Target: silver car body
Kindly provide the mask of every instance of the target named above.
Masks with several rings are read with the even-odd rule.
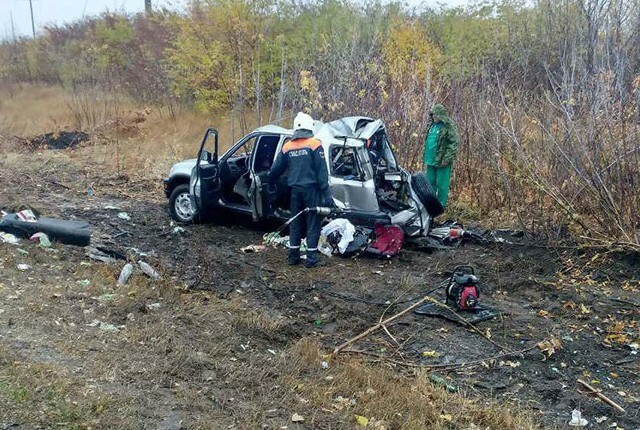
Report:
[[[385,128],[382,121],[364,117],[347,117],[328,123],[317,121],[314,124],[313,136],[321,141],[329,174],[329,185],[335,204],[340,208],[374,213],[383,211],[380,204],[380,194],[376,187],[375,172],[366,144],[373,135]],[[390,146],[386,144],[382,156],[386,162],[387,170],[384,174],[384,183],[408,184],[408,191],[404,197],[406,209],[396,211],[384,210],[391,218],[392,223],[402,226],[408,236],[421,236],[427,234],[430,223],[430,217],[411,186],[411,175],[405,170],[399,167]],[[169,178],[177,175],[190,177],[190,192],[192,196],[192,204],[199,208],[200,185],[197,175],[192,175],[197,159],[189,159],[175,164],[171,169]],[[348,151],[356,157],[360,172],[359,177],[346,177],[335,174],[335,164],[332,155],[342,151]],[[282,135],[276,153],[280,155],[282,146],[293,134],[293,130],[273,125],[268,125],[255,129],[251,134],[273,134]],[[223,160],[236,149],[245,136],[219,158]],[[262,213],[262,207],[254,208],[254,213]],[[256,175],[253,180],[260,180]],[[207,163],[205,159],[200,163]],[[258,207],[263,204],[258,202]]]

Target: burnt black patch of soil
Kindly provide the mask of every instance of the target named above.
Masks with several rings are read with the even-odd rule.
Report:
[[[64,149],[76,147],[80,144],[89,140],[90,136],[89,134],[81,131],[64,131],[57,133],[48,133],[36,136],[28,140],[28,145],[34,148],[51,149]]]

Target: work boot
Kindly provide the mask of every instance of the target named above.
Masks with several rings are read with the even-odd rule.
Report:
[[[299,249],[291,249],[290,247],[287,260],[287,264],[290,266],[294,266],[299,265],[301,261]]]
[[[322,267],[326,266],[326,262],[320,260],[318,255],[318,251],[308,251],[306,255],[307,255],[307,257],[303,265],[307,268]]]

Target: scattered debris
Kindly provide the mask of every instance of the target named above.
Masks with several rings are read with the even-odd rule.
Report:
[[[429,376],[429,380],[436,385],[438,385],[446,389],[450,392],[454,393],[458,391],[458,388],[454,385],[449,383],[443,378],[435,374],[430,374]]]
[[[17,237],[12,234],[3,232],[0,232],[0,241],[3,243],[8,243],[14,245],[18,245],[20,241]]]
[[[267,233],[263,236],[263,244],[269,246],[277,247],[278,246],[288,246],[289,240],[289,236],[280,236],[280,232],[273,232]]]
[[[51,247],[51,242],[49,238],[46,233],[40,232],[33,234],[29,239],[34,242],[38,242],[40,246],[44,247],[45,248]]]
[[[102,246],[96,246],[95,248],[91,250],[93,252],[102,254],[117,260],[127,261],[127,255],[123,253],[116,250],[107,248]]]
[[[21,264],[17,264],[17,269],[21,271],[26,271],[31,269],[33,267],[28,264],[22,263]]]
[[[582,418],[581,412],[578,410],[574,409],[572,412],[572,416],[571,421],[567,424],[569,424],[569,426],[579,427],[583,427],[587,426],[588,422],[586,419]]]
[[[304,417],[296,413],[294,413],[291,418],[291,421],[295,423],[303,422],[305,421]]]
[[[36,222],[37,218],[33,211],[29,209],[25,209],[27,210],[22,210],[16,213],[17,218],[22,221],[27,222]]]
[[[96,248],[91,248],[88,250],[88,254],[89,258],[106,263],[107,264],[112,264],[116,262],[116,258],[115,258],[100,250]]]
[[[146,307],[149,310],[156,310],[161,308],[161,303],[157,302],[155,303],[147,304]]]
[[[84,287],[87,287],[91,285],[91,284],[90,280],[86,279],[82,280],[78,280],[76,283]]]
[[[130,263],[126,263],[128,264],[125,264],[121,271],[117,282],[119,286],[124,286],[128,281],[133,272],[134,266]]]
[[[267,250],[267,246],[263,245],[250,245],[240,249],[242,252],[247,253],[254,253],[263,252]]]
[[[98,320],[94,320],[89,324],[87,324],[87,326],[92,327],[97,327],[101,330],[109,332],[116,332],[125,327],[126,326],[118,326],[108,323],[102,322]]]
[[[356,423],[363,427],[366,427],[369,423],[369,419],[363,416],[357,415],[355,415]]]
[[[173,233],[176,234],[182,234],[186,233],[186,229],[180,226],[176,226],[175,228],[174,226]]]
[[[541,342],[537,344],[538,348],[543,352],[546,353],[546,357],[550,357],[558,350],[562,349],[562,343],[560,339],[553,337],[549,339]]]
[[[138,263],[143,273],[144,273],[152,279],[156,280],[161,278],[161,275],[151,266],[147,263],[141,260]]]
[[[117,215],[118,218],[124,220],[128,221],[132,219],[131,218],[130,215],[126,212],[119,212]]]

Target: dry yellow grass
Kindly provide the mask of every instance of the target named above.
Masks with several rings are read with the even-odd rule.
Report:
[[[12,88],[1,88],[0,93],[0,132],[9,135],[27,136],[54,131],[61,128],[70,127],[74,121],[71,112],[67,107],[68,93],[61,87],[38,86],[27,84],[23,84]]]
[[[284,377],[302,398],[328,414],[345,413],[354,428],[358,428],[355,416],[362,416],[369,420],[369,426],[376,429],[425,429],[442,430],[455,428],[468,430],[489,429],[507,429],[530,430],[542,428],[534,421],[532,414],[519,409],[516,405],[507,408],[493,401],[482,401],[462,393],[452,394],[444,388],[434,385],[430,380],[430,373],[423,370],[405,372],[397,367],[393,369],[382,364],[369,364],[358,358],[341,356],[330,362],[330,369],[322,369],[321,362],[328,359],[322,348],[315,340],[307,338],[300,341],[289,351],[293,369],[290,374]]]
[[[219,131],[221,151],[228,148],[243,135],[260,125],[255,112],[247,111],[243,121],[227,112],[209,115],[187,109],[178,109],[172,116],[164,109],[136,104],[126,96],[110,96],[93,90],[79,96],[61,87],[26,85],[0,88],[0,135],[26,138],[46,133],[81,129],[92,134],[92,145],[74,150],[69,156],[84,165],[98,165],[110,172],[121,173],[133,176],[157,179],[167,174],[170,167],[175,162],[194,157],[206,128],[213,126]],[[78,121],[78,110],[83,117]],[[141,117],[145,120],[133,123]],[[269,117],[267,112],[262,118]]]

